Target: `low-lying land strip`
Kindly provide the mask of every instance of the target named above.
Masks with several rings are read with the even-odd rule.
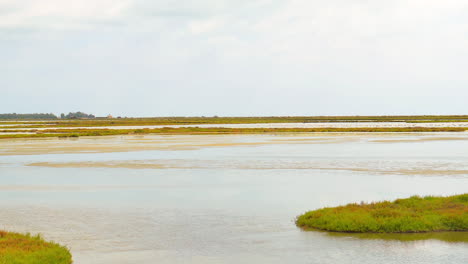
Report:
[[[308,212],[298,217],[296,221],[296,226],[306,229],[314,229],[339,232],[380,233],[401,233],[424,232],[451,231],[468,231],[468,193],[466,194],[444,197],[427,196],[425,197],[414,196],[406,199],[398,199],[392,202],[386,201],[373,203],[349,204],[345,206],[326,208]]]
[[[165,128],[145,129],[54,129],[37,131],[25,130],[9,130],[0,132],[8,132],[8,134],[0,134],[0,138],[32,138],[55,137],[69,137],[92,136],[120,135],[139,134],[251,134],[274,133],[299,133],[344,132],[465,132],[468,128],[458,127],[390,127],[368,128],[216,128],[188,127],[181,127],[177,128],[171,127],[163,127]],[[26,132],[37,132],[34,134],[18,134]]]
[[[48,242],[42,239],[39,235],[35,236],[32,236],[28,234],[23,234],[0,231],[0,264],[7,264],[68,264],[72,264],[72,257],[68,249],[65,247],[53,242]]]
[[[242,124],[265,123],[306,123],[361,122],[397,122],[416,123],[449,122],[468,122],[468,115],[456,115],[436,116],[426,115],[424,116],[283,116],[261,117],[170,117],[138,118],[80,119],[47,120],[38,124],[31,124],[30,120],[25,121],[21,120],[5,120],[0,125],[5,124],[26,124],[28,128],[53,127],[85,127],[108,126],[130,126],[153,125],[186,125],[209,124]]]

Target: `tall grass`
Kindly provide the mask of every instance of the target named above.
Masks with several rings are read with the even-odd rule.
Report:
[[[29,234],[23,234],[0,231],[0,264],[72,264],[72,258],[69,250],[65,247],[53,242],[46,242],[40,235],[32,236]]]
[[[306,229],[317,229],[330,231],[347,232],[399,233],[410,232],[453,231],[468,231],[468,193],[466,194],[444,197],[427,196],[425,197],[414,196],[406,199],[398,199],[392,202],[386,201],[373,203],[349,204],[345,206],[326,208],[308,212],[298,217],[296,221],[296,226]]]

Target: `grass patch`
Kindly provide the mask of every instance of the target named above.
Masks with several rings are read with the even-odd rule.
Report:
[[[29,234],[22,234],[10,232],[0,231],[0,264],[45,264],[43,263],[52,264],[72,264],[72,259],[71,254],[67,248],[56,243],[46,241],[39,235],[33,236]]]
[[[304,229],[314,229],[330,231],[343,232],[374,233],[404,233],[427,232],[450,231],[468,231],[468,193],[466,194],[444,197],[427,196],[425,197],[413,196],[406,199],[398,199],[392,202],[387,201],[372,203],[355,203],[337,207],[325,208],[308,212],[298,217],[296,221],[296,225]]]

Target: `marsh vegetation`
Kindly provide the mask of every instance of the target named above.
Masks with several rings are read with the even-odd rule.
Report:
[[[454,115],[438,116],[434,115],[418,116],[282,116],[260,117],[167,117],[141,118],[95,118],[89,119],[86,115],[86,119],[79,119],[84,116],[72,113],[62,117],[65,119],[55,120],[57,118],[48,118],[47,122],[32,125],[27,127],[84,127],[107,126],[125,126],[148,125],[185,125],[208,124],[242,124],[265,123],[324,123],[347,122],[398,122],[415,123],[438,122],[468,122],[468,115]],[[26,121],[14,121],[10,119],[9,124],[24,124]],[[69,117],[78,119],[67,119]]]
[[[423,197],[415,196],[405,199],[398,199],[392,202],[387,201],[371,203],[355,203],[337,207],[325,208],[308,212],[298,217],[296,221],[296,226],[306,229],[315,229],[340,232],[399,233],[451,231],[468,231],[468,193],[466,194],[444,197],[427,196]]]
[[[52,264],[72,264],[72,258],[69,250],[65,247],[53,242],[47,242],[39,235],[33,236],[29,234],[22,234],[3,231],[0,231],[0,264],[45,264],[43,263]]]
[[[345,128],[260,128],[236,128],[214,127],[162,127],[164,128],[142,129],[84,129],[80,128],[74,129],[60,129],[32,130],[23,130],[19,129],[13,130],[0,130],[0,132],[8,132],[8,134],[0,134],[0,138],[34,138],[59,137],[101,136],[112,135],[152,134],[184,135],[209,134],[260,134],[283,133],[312,133],[335,132],[464,132],[468,128],[460,127],[369,127],[355,128],[351,127]]]

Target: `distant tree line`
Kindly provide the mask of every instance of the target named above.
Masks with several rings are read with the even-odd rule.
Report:
[[[55,115],[51,113],[42,113],[24,114],[10,113],[6,113],[4,114],[0,114],[0,119],[44,119],[48,120],[52,119],[56,119],[59,118]]]
[[[94,119],[95,117],[95,116],[91,114],[87,114],[82,112],[71,112],[66,115],[63,112],[61,115],[61,119]]]
[[[45,120],[58,119],[58,117],[52,113],[37,113],[27,114],[7,113],[3,113],[5,114],[0,114],[0,119],[11,120]],[[71,112],[66,115],[63,112],[60,116],[61,119],[93,119],[96,117],[92,114],[88,114],[81,112]]]

